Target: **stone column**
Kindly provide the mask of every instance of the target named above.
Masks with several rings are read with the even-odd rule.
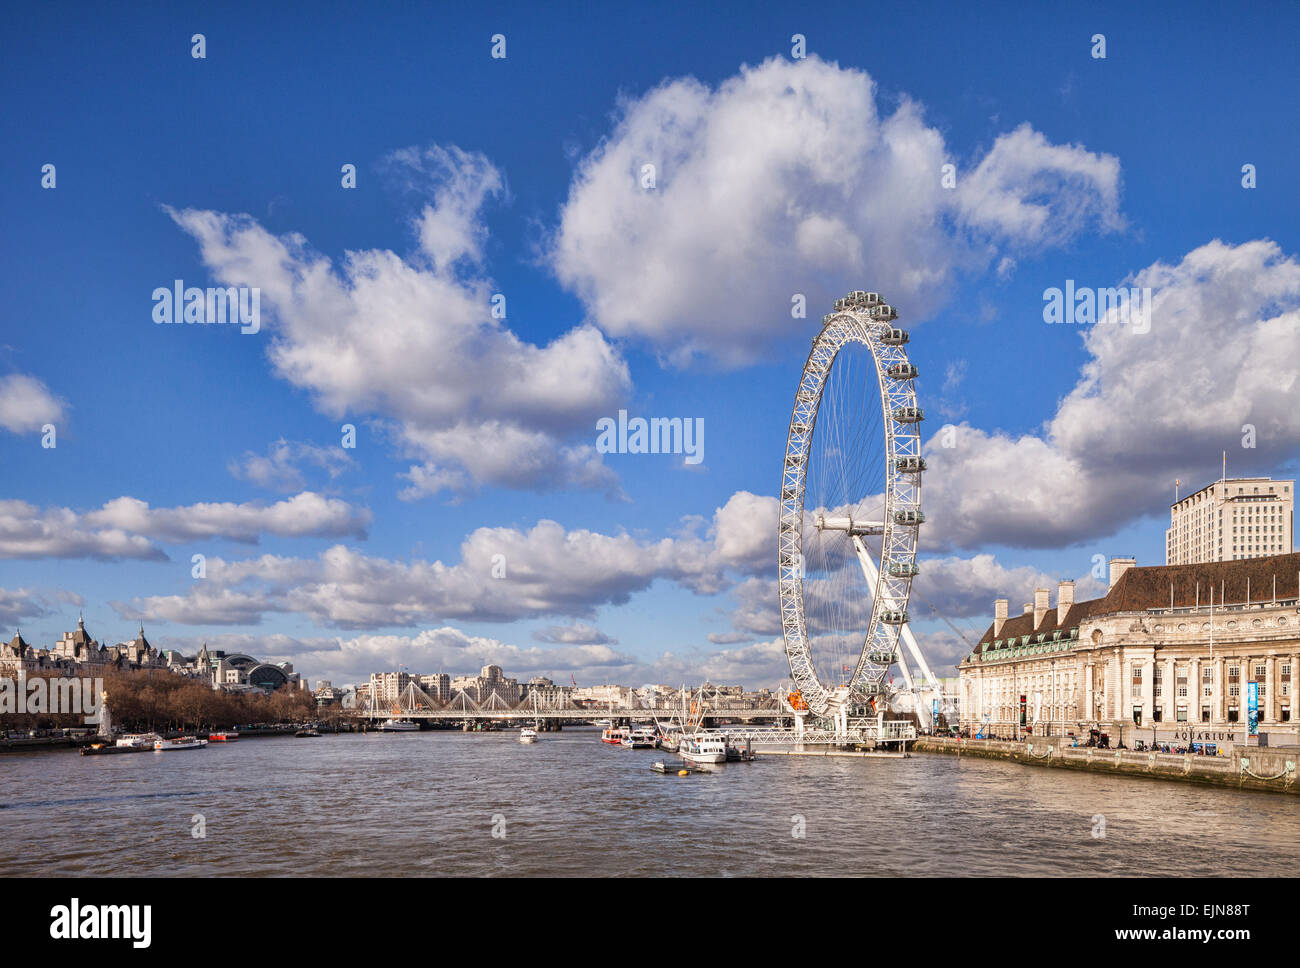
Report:
[[[1165,692],[1167,698],[1165,716],[1166,721],[1172,723],[1174,728],[1178,729],[1178,706],[1179,702],[1177,669],[1178,663],[1176,659],[1171,658],[1166,661],[1165,679],[1167,684]]]
[[[1222,653],[1214,657],[1214,708],[1209,718],[1220,725],[1227,723],[1227,661]]]
[[[1143,678],[1143,694],[1144,710],[1143,717],[1145,727],[1154,728],[1154,696],[1155,660],[1153,654],[1151,662],[1144,667]]]
[[[1277,709],[1277,696],[1276,661],[1275,656],[1269,655],[1266,660],[1266,673],[1265,677],[1266,689],[1266,698],[1261,710],[1261,721],[1266,720],[1271,723],[1276,722],[1278,718]]]
[[[1090,659],[1085,662],[1083,673],[1083,698],[1084,710],[1081,718],[1086,722],[1091,722],[1096,714],[1094,695],[1095,662]]]
[[[1202,682],[1200,680],[1200,659],[1193,657],[1188,661],[1188,720],[1189,728],[1194,728],[1194,724],[1200,724]]]

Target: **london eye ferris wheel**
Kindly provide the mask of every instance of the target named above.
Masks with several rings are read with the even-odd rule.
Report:
[[[926,519],[921,508],[921,478],[927,464],[921,455],[920,424],[924,416],[917,404],[914,381],[919,373],[905,352],[910,334],[894,325],[899,313],[874,292],[854,291],[835,302],[834,312],[825,316],[802,371],[790,422],[783,468],[778,542],[780,603],[785,646],[795,687],[791,701],[822,718],[879,705],[898,690],[885,680],[896,663],[910,692],[919,698],[919,690],[902,652],[907,649],[930,688],[938,687],[908,627],[912,580],[920,571],[916,560],[920,528]],[[924,725],[928,717],[918,702],[917,711]]]

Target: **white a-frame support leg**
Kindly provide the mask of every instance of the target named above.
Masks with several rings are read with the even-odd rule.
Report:
[[[932,728],[932,711],[926,704],[921,691],[916,686],[900,649],[897,659],[906,683],[913,696],[917,715],[922,728],[927,730]],[[937,694],[938,684],[930,670],[908,625],[904,624],[900,630],[903,643],[912,656],[926,686]],[[880,572],[859,535],[853,535],[854,546],[869,587],[875,589]]]

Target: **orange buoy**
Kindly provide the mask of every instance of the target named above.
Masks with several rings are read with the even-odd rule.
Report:
[[[684,769],[678,772],[679,777],[680,776],[685,776],[689,775],[689,771]]]

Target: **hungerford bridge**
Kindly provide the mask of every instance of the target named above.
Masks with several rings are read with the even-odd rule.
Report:
[[[719,697],[698,697],[688,710],[669,704],[626,706],[577,706],[541,702],[537,696],[513,706],[494,691],[480,704],[461,691],[448,703],[439,703],[412,681],[395,700],[368,701],[353,709],[355,718],[372,721],[394,719],[462,724],[493,721],[543,726],[604,721],[632,724],[651,720],[670,720],[703,730],[712,721],[724,720],[734,725],[709,730],[735,741],[749,741],[753,746],[878,744],[914,740],[917,734],[912,721],[885,720],[882,713],[874,717],[848,717],[847,710],[827,721],[805,724],[806,711],[795,708],[799,700],[786,692],[769,700],[737,705]]]

